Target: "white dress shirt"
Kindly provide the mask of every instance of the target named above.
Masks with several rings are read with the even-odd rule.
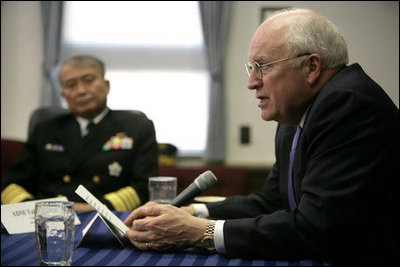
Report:
[[[79,123],[81,131],[81,136],[83,137],[88,134],[88,130],[87,127],[90,121],[90,120],[77,116],[76,117],[78,123]],[[99,123],[105,116],[109,111],[110,110],[106,107],[103,111],[92,120],[91,121],[95,124]]]

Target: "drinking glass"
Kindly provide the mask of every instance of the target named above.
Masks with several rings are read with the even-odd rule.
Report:
[[[177,178],[175,177],[160,176],[158,177],[150,177],[149,180],[149,200],[152,201],[160,203],[169,204],[176,197],[177,185]]]
[[[74,223],[75,219],[74,204],[73,202],[65,201],[42,201],[35,203],[35,230],[37,249],[40,266],[70,266],[72,258],[74,241]]]

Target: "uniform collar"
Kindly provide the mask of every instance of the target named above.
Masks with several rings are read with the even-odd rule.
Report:
[[[82,136],[86,135],[87,133],[87,125],[88,125],[90,121],[94,123],[94,124],[98,124],[107,114],[109,111],[110,110],[106,107],[102,112],[93,119],[92,120],[89,120],[79,116],[76,116],[76,119],[80,126]]]

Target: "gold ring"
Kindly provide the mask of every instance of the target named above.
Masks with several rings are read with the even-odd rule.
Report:
[[[147,249],[149,249],[150,248],[148,242],[145,243]]]

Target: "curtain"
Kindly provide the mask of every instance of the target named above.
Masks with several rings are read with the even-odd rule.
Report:
[[[204,158],[207,163],[223,163],[226,153],[226,112],[224,80],[223,76],[225,52],[226,48],[230,9],[230,1],[199,1],[200,13],[203,31],[205,46],[205,52],[207,59],[207,66],[211,77],[210,84],[209,116],[208,123],[207,143]]]
[[[61,88],[58,81],[58,73],[61,55],[61,33],[62,23],[63,1],[40,1],[41,5],[41,11],[43,35],[43,52],[42,74],[43,81],[40,103],[41,106],[62,106],[61,94]]]

